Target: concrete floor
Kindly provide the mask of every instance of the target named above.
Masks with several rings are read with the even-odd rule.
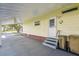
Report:
[[[6,36],[6,38],[2,38],[4,39],[0,38],[2,41],[2,47],[0,47],[0,56],[74,56],[74,54],[68,53],[67,52],[56,49],[52,49],[42,45],[41,43],[33,39],[27,38],[23,36],[19,35],[10,35],[10,37],[8,33]]]

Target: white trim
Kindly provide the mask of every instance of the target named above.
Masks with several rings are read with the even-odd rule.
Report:
[[[57,37],[57,17],[55,16],[53,17],[51,17],[48,21],[48,38],[49,36],[49,30],[50,26],[49,28],[50,22],[51,19],[55,19],[55,23],[56,31],[56,39]]]

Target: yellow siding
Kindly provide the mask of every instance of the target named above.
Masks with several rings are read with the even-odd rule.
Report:
[[[61,14],[61,11],[64,10],[74,7],[77,7],[75,6],[79,7],[79,4],[70,4],[72,5],[62,7],[62,8],[52,11],[49,12],[40,16],[33,17],[32,19],[28,19],[27,21],[27,18],[24,22],[24,31],[23,29],[24,33],[36,35],[43,36],[47,37],[48,35],[48,23],[49,19],[56,16],[57,18],[57,30],[61,30],[61,34],[67,35],[72,34],[79,34],[79,10],[71,12],[65,14]],[[36,20],[40,20],[41,23],[40,26],[34,26],[33,22]],[[63,24],[59,24],[60,19],[61,20],[63,20]]]
[[[61,30],[61,34],[68,35],[74,34],[78,34],[79,36],[79,13],[78,15],[79,11],[77,11],[63,15],[60,19],[61,20],[63,20],[63,24],[59,24],[58,22],[58,29]]]
[[[34,22],[33,24],[34,21],[30,21],[28,24],[28,21],[25,25],[24,23],[24,32],[30,34],[42,36],[47,36],[48,32],[48,21],[46,20],[41,20],[40,22],[40,26],[34,26]]]

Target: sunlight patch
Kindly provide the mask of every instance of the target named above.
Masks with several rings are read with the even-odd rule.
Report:
[[[1,38],[6,38],[6,36],[4,35],[2,35]]]

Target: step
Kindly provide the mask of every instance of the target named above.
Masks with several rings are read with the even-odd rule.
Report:
[[[45,41],[46,44],[46,42],[57,45],[57,42],[47,41],[49,40]]]
[[[49,42],[44,42],[47,44],[55,46],[57,45]]]
[[[57,41],[57,39],[46,39],[46,40]]]
[[[51,48],[56,49],[56,46],[51,45],[44,42],[43,45],[44,45]]]
[[[57,38],[53,38],[49,37],[46,39],[55,39]]]
[[[45,41],[55,42],[56,43],[58,41],[54,40],[47,40]]]
[[[48,37],[43,43],[43,45],[47,46],[51,48],[56,49],[58,40],[59,39],[55,38]]]

